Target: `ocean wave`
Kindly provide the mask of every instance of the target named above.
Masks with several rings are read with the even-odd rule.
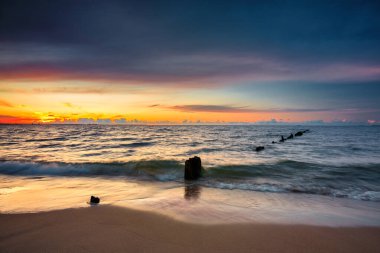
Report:
[[[150,177],[159,179],[164,177],[165,174],[171,174],[174,172],[180,172],[181,165],[179,162],[167,160],[151,160],[147,161],[133,161],[125,163],[120,163],[116,162],[112,163],[66,163],[46,162],[42,163],[14,162],[4,161],[0,163],[0,174],[30,176],[40,175],[53,176],[127,176],[146,177]]]
[[[323,186],[319,186],[303,184],[294,185],[290,184],[286,185],[276,184],[270,184],[266,183],[262,184],[247,183],[215,182],[207,182],[204,186],[215,188],[225,189],[232,190],[245,190],[262,192],[277,193],[287,193],[308,194],[328,196],[340,198],[347,198],[359,200],[369,201],[380,202],[380,191],[368,191],[365,189],[359,189],[353,190],[349,188],[347,189],[334,189],[329,187]]]
[[[269,164],[212,166],[204,168],[202,178],[196,183],[208,187],[235,190],[233,189],[266,192],[312,194],[371,201],[380,201],[380,187],[378,183],[380,179],[380,164],[370,164],[359,166],[355,165],[349,166],[333,167],[325,165],[300,162],[289,160],[284,160]],[[117,177],[130,177],[138,180],[171,181],[184,182],[183,175],[183,163],[173,160],[142,160],[122,163],[117,162],[109,163],[72,163],[26,162],[4,161],[0,162],[0,174],[20,176],[65,176],[92,177],[96,176]]]
[[[49,148],[62,147],[62,145],[58,143],[52,143],[48,144],[42,144],[38,146],[38,148],[45,149],[45,148]]]
[[[16,145],[19,143],[17,142],[2,142],[1,145],[3,146],[7,146]]]
[[[28,139],[23,141],[28,142],[40,142],[55,141],[64,141],[68,139],[64,137],[57,137],[55,138],[44,138]]]
[[[137,139],[133,137],[121,137],[119,138],[112,138],[108,140],[113,141],[119,141],[117,142],[122,141],[120,142],[127,141],[132,141]]]
[[[134,142],[132,143],[125,143],[119,144],[116,146],[121,147],[130,147],[134,148],[139,147],[144,147],[154,145],[154,142]]]
[[[205,148],[201,148],[190,150],[187,152],[187,155],[195,155],[201,153],[209,153],[214,152],[223,151],[223,148],[207,148],[203,147]]]

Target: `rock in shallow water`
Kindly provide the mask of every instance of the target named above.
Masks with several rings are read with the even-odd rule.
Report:
[[[263,150],[266,148],[263,146],[259,146],[257,147],[256,148],[256,152],[258,152]]]

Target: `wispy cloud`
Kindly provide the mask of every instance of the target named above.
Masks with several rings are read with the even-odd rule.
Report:
[[[29,124],[34,122],[38,122],[39,120],[38,118],[30,117],[21,117],[9,115],[0,115],[0,124]]]
[[[13,107],[15,106],[10,103],[4,100],[0,100],[0,106],[7,107]]]
[[[246,107],[240,107],[225,105],[208,105],[195,104],[191,105],[182,105],[168,106],[167,108],[179,111],[186,112],[219,112],[228,113],[247,112],[251,112],[251,109],[250,109]]]
[[[64,93],[83,94],[100,94],[107,93],[107,89],[103,88],[89,87],[53,87],[51,88],[35,88],[31,91],[34,93]]]
[[[101,80],[80,81],[62,80],[48,81],[30,82],[28,81],[23,81],[15,83],[14,86],[12,86],[6,83],[0,83],[0,93],[36,94],[48,93],[55,94],[96,94],[113,94],[117,93],[138,94],[155,94],[158,90],[148,89],[142,84],[135,83],[128,85],[121,85],[113,83],[106,81],[102,82]],[[0,81],[3,81],[1,77],[0,75]]]
[[[42,81],[78,80],[92,82],[109,82],[125,86],[132,86],[138,84],[145,84],[167,86],[197,87],[206,85],[210,87],[224,85],[232,82],[247,81],[280,81],[299,80],[344,82],[348,81],[379,80],[380,76],[380,65],[375,63],[335,62],[322,63],[298,62],[292,59],[284,59],[277,56],[267,55],[258,57],[253,53],[248,53],[243,56],[228,52],[210,53],[198,53],[191,55],[184,53],[173,52],[172,55],[167,55],[154,58],[144,58],[134,63],[119,61],[118,57],[108,60],[108,65],[104,66],[102,62],[95,58],[75,59],[71,61],[46,64],[42,64],[38,62],[20,65],[0,66],[0,79],[5,80]],[[83,93],[105,93],[109,88],[83,90]],[[50,92],[64,92],[68,93],[72,90],[65,87],[58,87]],[[120,65],[129,65],[125,68],[119,68]],[[76,89],[74,93],[80,93],[81,89]],[[81,66],[77,62],[84,62]],[[40,92],[45,91],[41,88]]]
[[[73,108],[73,105],[71,104],[72,103],[66,102],[62,104],[66,107]]]
[[[320,112],[333,111],[329,108],[267,108],[259,109],[251,108],[247,106],[243,106],[221,105],[210,105],[195,104],[191,105],[181,105],[167,106],[164,108],[185,112],[204,112],[227,113],[273,113],[296,112]]]
[[[73,109],[81,109],[81,107],[76,105],[69,102],[66,102],[62,103],[65,107]]]

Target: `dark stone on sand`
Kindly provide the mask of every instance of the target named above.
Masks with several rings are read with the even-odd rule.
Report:
[[[99,197],[91,196],[90,201],[91,204],[99,204],[100,202],[100,198]]]
[[[283,136],[281,136],[281,138],[279,142],[284,142],[285,140]]]
[[[266,148],[263,146],[259,146],[257,147],[256,148],[256,152],[258,152],[263,150]]]
[[[275,144],[277,142],[273,141],[272,140],[272,144]]]
[[[304,133],[300,131],[296,133],[295,136],[302,136],[303,134]]]
[[[189,158],[189,159],[185,161],[185,171],[184,178],[187,180],[195,180],[201,177],[201,172],[202,168],[201,164],[201,160],[199,157],[195,156],[193,158]]]

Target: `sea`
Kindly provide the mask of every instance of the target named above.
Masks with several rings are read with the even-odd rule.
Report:
[[[329,226],[380,226],[380,126],[372,125],[355,126],[351,125],[336,126],[332,125],[112,125],[0,125],[0,213],[40,212],[70,208],[97,208],[88,203],[90,195],[101,197],[101,205],[115,205],[157,212],[188,222],[217,223],[259,222],[264,223],[306,224]],[[194,156],[201,157],[203,169],[202,177],[195,181],[184,180],[184,164],[187,159]],[[263,146],[265,150],[255,151],[257,146]],[[302,136],[293,136],[298,132],[302,132]],[[281,136],[285,138],[285,142],[280,142]],[[292,134],[293,138],[286,139]]]

